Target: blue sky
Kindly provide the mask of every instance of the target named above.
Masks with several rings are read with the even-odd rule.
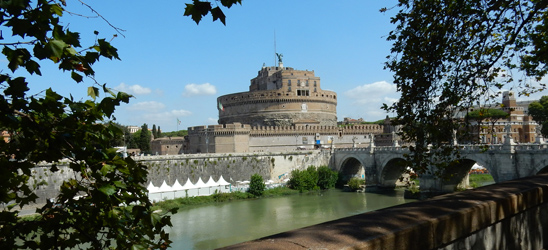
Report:
[[[183,16],[185,4],[192,0],[136,1],[119,0],[115,1],[98,0],[87,2],[114,26],[126,30],[111,41],[118,48],[121,61],[102,60],[94,67],[97,81],[115,89],[127,92],[136,96],[129,103],[118,108],[115,113],[116,121],[125,125],[157,124],[164,132],[200,125],[216,124],[218,117],[216,98],[225,94],[248,91],[250,80],[264,64],[271,66],[275,65],[274,46],[274,34],[276,34],[276,51],[283,54],[284,66],[304,70],[314,70],[316,75],[320,77],[323,89],[332,90],[338,93],[337,111],[339,121],[345,117],[360,118],[370,121],[383,119],[387,114],[379,108],[384,103],[390,103],[398,98],[391,73],[382,67],[390,50],[390,43],[384,38],[393,27],[389,21],[395,10],[380,14],[379,9],[393,6],[397,1],[348,0],[344,1],[305,0],[298,1],[282,0],[248,0],[225,11],[227,25],[211,21],[211,16],[206,16],[198,26],[188,17]],[[89,78],[79,85],[69,79],[69,74],[61,75],[55,68],[44,63],[42,67],[43,77],[31,77],[31,91],[37,92],[49,86],[65,95],[71,93],[76,99],[85,97],[87,87],[93,83]],[[101,37],[111,38],[116,32],[102,19],[66,15],[63,20],[71,30],[80,32],[86,45],[94,39],[93,30],[99,31]],[[68,1],[67,10],[86,16],[94,15],[77,1]],[[177,117],[181,123],[177,128]]]

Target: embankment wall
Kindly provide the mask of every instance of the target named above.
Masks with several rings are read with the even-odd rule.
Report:
[[[224,249],[394,249],[405,249],[412,250],[435,249],[451,250],[464,249],[548,249],[548,173],[491,185],[467,191],[449,194],[423,201],[406,204],[344,218],[251,241],[223,248]]]
[[[250,180],[251,175],[260,174],[264,180],[272,180],[276,183],[284,181],[293,169],[303,169],[311,165],[316,166],[328,165],[331,157],[330,151],[324,150],[313,150],[309,151],[281,152],[249,153],[211,154],[170,155],[134,157],[133,159],[141,162],[149,167],[148,183],[152,182],[158,188],[165,180],[168,185],[173,185],[177,179],[182,186],[189,179],[195,184],[200,177],[206,183],[211,176],[216,181],[222,176],[227,181],[233,184],[237,181]],[[49,166],[37,167],[33,169],[33,177],[29,180],[31,184],[48,183],[38,187],[36,191],[38,197],[37,204],[45,203],[47,199],[56,197],[62,182],[71,178],[75,178],[73,171],[66,165],[58,164],[59,170],[53,173],[49,172]]]

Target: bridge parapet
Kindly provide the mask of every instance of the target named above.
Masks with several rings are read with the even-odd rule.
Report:
[[[367,148],[335,148],[335,151],[346,151],[344,152],[350,151],[354,152],[355,151],[370,151],[370,147],[365,147]]]
[[[548,148],[548,144],[521,144],[515,146],[515,149],[521,151],[542,150],[547,150]]]
[[[406,147],[392,146],[385,146],[381,147],[377,147],[376,146],[375,151],[380,151],[399,152],[397,153],[404,151],[408,151],[410,150]]]

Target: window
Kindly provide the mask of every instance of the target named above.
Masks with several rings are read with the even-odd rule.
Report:
[[[306,85],[308,88],[309,84],[308,80],[306,80],[306,81]]]
[[[315,80],[314,83],[314,87],[317,87],[317,84]]]
[[[291,92],[291,87],[288,87],[288,91]]]
[[[291,86],[291,80],[288,80],[288,86]]]

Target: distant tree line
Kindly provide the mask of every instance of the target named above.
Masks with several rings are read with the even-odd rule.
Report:
[[[141,129],[132,134],[130,132],[127,126],[122,125],[118,123],[113,123],[117,128],[123,132],[116,136],[111,140],[111,144],[113,147],[120,146],[126,146],[130,149],[140,149],[143,153],[147,154],[151,154],[151,140],[164,137],[180,137],[185,136],[189,133],[187,130],[183,130],[168,132],[162,132],[160,126],[153,125],[151,130],[148,129],[148,125],[146,123],[141,126]]]

